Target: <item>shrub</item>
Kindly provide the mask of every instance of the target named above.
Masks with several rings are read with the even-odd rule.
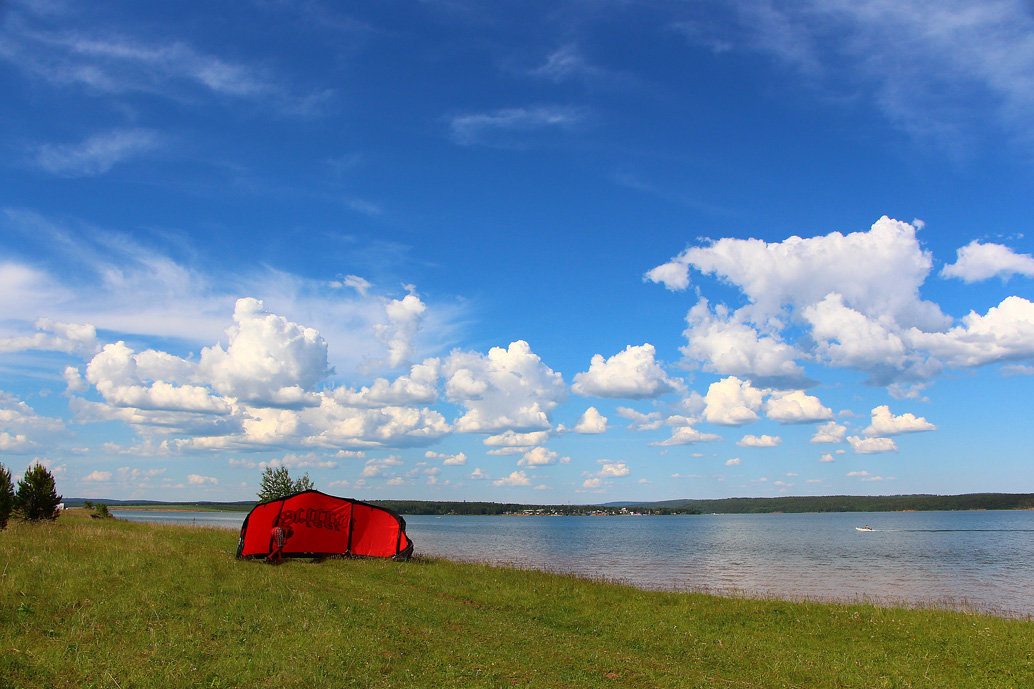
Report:
[[[103,519],[115,517],[112,515],[104,503],[95,503],[89,500],[83,500],[83,507],[89,511],[90,518],[99,518]]]
[[[45,519],[56,519],[59,513],[57,507],[63,498],[56,493],[54,478],[46,468],[37,463],[27,469],[23,477],[18,483],[14,501],[16,509],[20,512],[22,518],[29,521],[39,521]]]
[[[10,471],[0,462],[0,531],[5,528],[14,505],[14,490]]]

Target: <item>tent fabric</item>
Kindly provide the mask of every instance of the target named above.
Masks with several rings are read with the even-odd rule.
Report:
[[[294,532],[286,540],[282,554],[287,557],[389,557],[400,560],[408,559],[413,551],[413,541],[405,534],[405,520],[393,511],[355,500],[328,495],[316,490],[306,490],[284,498],[258,504],[249,512],[242,526],[237,552],[237,558],[266,558],[271,552],[271,535],[273,527],[277,525],[286,530],[288,526]]]

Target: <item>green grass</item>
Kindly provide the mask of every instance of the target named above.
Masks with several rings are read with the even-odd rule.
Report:
[[[375,560],[291,561],[277,567],[233,559],[237,534],[222,530],[90,519],[74,510],[53,523],[33,525],[14,521],[0,537],[0,687],[507,687],[1034,687],[1034,623],[950,611],[889,609],[864,605],[794,603],[647,591],[559,575],[419,558],[406,564]]]

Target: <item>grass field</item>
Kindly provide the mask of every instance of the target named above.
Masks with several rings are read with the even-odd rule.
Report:
[[[221,530],[89,519],[82,510],[71,510],[54,523],[30,525],[13,520],[0,539],[0,687],[536,687],[1034,687],[1034,623],[955,612],[721,598],[700,594],[650,592],[558,575],[418,558],[407,563],[368,560],[290,561],[278,567],[233,559],[237,534]]]

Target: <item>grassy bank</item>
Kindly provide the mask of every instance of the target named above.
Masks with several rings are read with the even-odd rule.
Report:
[[[801,604],[643,591],[556,575],[420,559],[407,563],[367,561],[288,562],[278,568],[232,558],[237,536],[229,531],[89,519],[72,511],[54,523],[35,525],[13,522],[0,537],[0,687],[379,687],[1034,687],[1034,623],[943,611],[885,609],[863,605]]]

